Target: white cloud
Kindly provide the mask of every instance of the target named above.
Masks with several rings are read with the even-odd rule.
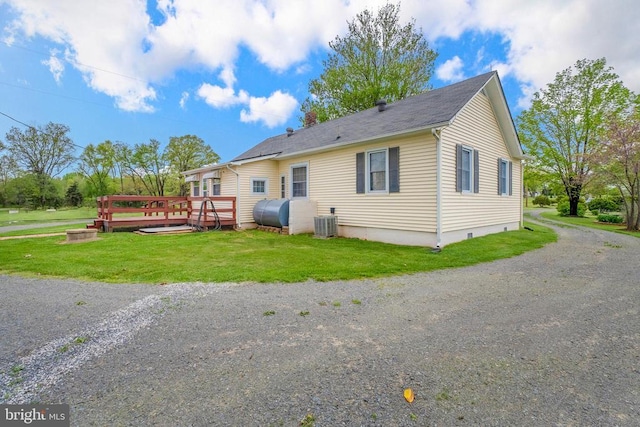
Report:
[[[48,60],[43,60],[42,64],[47,66],[52,74],[56,83],[60,84],[61,82],[62,75],[65,69],[64,63],[61,59],[57,57],[58,50],[52,49],[50,57]]]
[[[66,50],[65,59],[81,72],[90,88],[114,98],[119,108],[131,111],[153,111],[157,88],[169,81],[181,69],[218,73],[222,86],[202,86],[203,98],[212,105],[248,105],[249,97],[232,89],[237,83],[235,74],[241,49],[245,49],[265,66],[275,72],[308,70],[309,52],[327,48],[327,43],[346,30],[346,22],[366,8],[376,10],[389,0],[327,0],[311,2],[284,0],[157,0],[157,7],[163,18],[154,24],[148,14],[146,0],[56,0],[0,0],[13,17],[0,37],[10,44],[24,36],[29,38],[42,37],[55,43]],[[456,53],[437,70],[449,82],[479,70],[493,68],[516,79],[523,89],[544,87],[560,71],[583,58],[596,59],[604,56],[631,90],[640,92],[640,45],[637,41],[636,29],[639,16],[636,0],[617,0],[614,5],[599,0],[437,0],[403,0],[400,12],[404,23],[412,17],[433,46],[439,39],[457,39],[464,34],[495,34],[504,37],[507,54],[492,57],[489,49],[481,49],[474,59]],[[62,58],[50,58],[45,64],[58,81],[64,71]],[[247,120],[261,116],[251,107],[244,115]],[[267,100],[278,99],[276,91]]]
[[[640,48],[635,31],[639,15],[636,0],[619,0],[613,4],[596,0],[548,0],[532,2],[527,0],[485,0],[473,4],[473,9],[467,21],[469,30],[498,32],[505,37],[510,46],[504,66],[520,82],[523,93],[522,105],[526,105],[532,87],[538,90],[553,81],[556,73],[571,66],[579,59],[594,59],[606,57],[608,65],[613,66],[625,85],[636,92],[640,92]]]
[[[233,88],[229,87],[224,88],[220,86],[203,83],[197,91],[199,97],[205,100],[205,102],[215,108],[226,108],[238,105],[248,104],[249,100],[249,95],[244,91],[240,91],[237,95]]]
[[[272,128],[287,122],[291,115],[297,107],[298,103],[296,99],[290,95],[277,90],[267,98],[261,97],[251,97],[249,101],[249,111],[242,109],[240,117],[242,122],[249,123],[262,121],[267,127]]]
[[[270,128],[286,123],[298,105],[297,100],[292,96],[278,90],[271,94],[268,98],[262,97],[251,97],[246,91],[240,90],[237,94],[234,89],[230,87],[222,87],[205,83],[200,86],[197,92],[198,96],[203,99],[206,103],[215,108],[228,108],[241,105],[249,109],[243,108],[240,113],[240,120],[245,123],[249,123],[262,122]]]
[[[449,82],[454,82],[462,80],[465,78],[463,70],[464,66],[463,62],[460,57],[454,55],[454,57],[446,61],[436,70],[436,74],[438,78],[444,81]]]

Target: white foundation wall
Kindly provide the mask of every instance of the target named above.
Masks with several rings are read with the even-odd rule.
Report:
[[[339,226],[339,237],[355,238],[394,244],[412,246],[437,247],[437,240],[436,233],[396,230],[365,227]],[[520,222],[511,222],[507,223],[488,226],[475,227],[443,233],[441,247],[471,238],[475,238],[491,234],[507,231],[520,230]]]

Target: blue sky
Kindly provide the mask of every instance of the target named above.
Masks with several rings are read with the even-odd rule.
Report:
[[[308,95],[308,82],[320,75],[330,40],[346,32],[346,22],[365,9],[378,10],[386,1],[344,0],[303,1],[299,0],[149,0],[83,0],[0,0],[0,112],[30,125],[44,125],[50,121],[70,126],[70,135],[79,148],[111,139],[132,145],[154,139],[166,144],[171,136],[198,135],[226,161],[268,137],[299,126],[300,105]],[[413,17],[433,49],[439,53],[432,85],[437,88],[494,69],[498,69],[514,119],[528,104],[531,94],[553,80],[556,73],[583,58],[596,59],[604,56],[630,90],[640,93],[640,44],[636,31],[640,8],[634,0],[481,0],[403,0],[400,7],[403,24]],[[0,115],[0,141],[12,126],[25,127]]]

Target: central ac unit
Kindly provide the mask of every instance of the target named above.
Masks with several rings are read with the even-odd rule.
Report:
[[[325,238],[335,236],[337,235],[337,216],[321,216],[319,217],[314,217],[314,221],[315,237],[320,237]]]

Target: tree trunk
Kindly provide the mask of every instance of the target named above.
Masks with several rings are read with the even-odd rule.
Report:
[[[578,216],[578,206],[580,199],[581,189],[581,185],[575,185],[566,189],[569,198],[570,212],[570,216]]]

